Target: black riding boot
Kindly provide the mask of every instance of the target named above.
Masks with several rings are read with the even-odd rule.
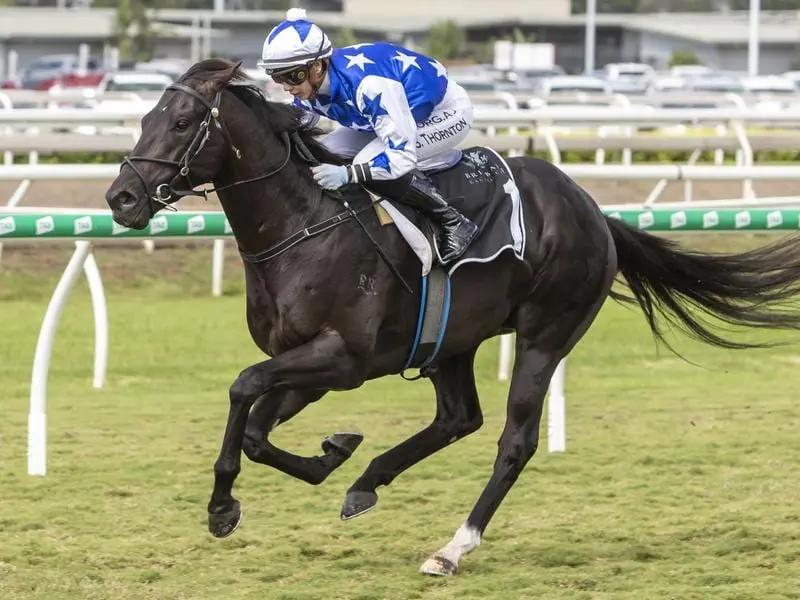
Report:
[[[450,262],[462,255],[478,233],[478,227],[471,221],[447,203],[433,181],[419,170],[415,170],[395,180],[383,181],[371,181],[367,186],[370,190],[414,207],[438,222],[441,227],[441,237],[438,244],[442,265]]]

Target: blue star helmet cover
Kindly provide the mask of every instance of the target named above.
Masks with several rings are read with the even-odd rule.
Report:
[[[332,44],[325,32],[317,25],[307,20],[305,9],[294,8],[287,10],[286,19],[270,31],[263,44],[262,57],[257,65],[267,71],[278,70],[296,66],[300,66],[321,58],[329,57],[333,49]]]

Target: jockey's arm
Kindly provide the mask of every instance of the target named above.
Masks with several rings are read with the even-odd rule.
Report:
[[[301,129],[312,129],[317,126],[321,116],[310,109],[309,105],[296,98],[291,101],[293,105],[303,110],[303,113],[299,125]]]
[[[399,82],[386,78],[372,75],[364,78],[356,91],[357,108],[371,123],[377,136],[383,143],[384,149],[364,163],[354,164],[348,167],[350,181],[354,183],[363,183],[373,180],[390,180],[398,178],[415,168],[417,163],[416,147],[417,127],[409,106],[404,88]]]

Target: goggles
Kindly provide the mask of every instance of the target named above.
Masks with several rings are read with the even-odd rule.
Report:
[[[298,67],[292,67],[287,69],[277,70],[265,69],[265,73],[277,84],[288,84],[294,86],[300,85],[305,82],[308,77],[309,69],[309,65],[305,65]]]

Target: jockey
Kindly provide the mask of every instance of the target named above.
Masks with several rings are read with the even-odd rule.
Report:
[[[314,179],[325,189],[333,190],[349,183],[357,183],[374,192],[413,206],[440,223],[442,235],[438,251],[443,264],[460,257],[479,231],[476,225],[447,203],[433,181],[422,172],[446,168],[458,162],[462,152],[455,146],[465,139],[473,122],[473,106],[465,90],[447,77],[445,68],[436,60],[396,45],[380,42],[334,49],[330,40],[320,27],[306,19],[305,9],[288,10],[286,20],[271,30],[263,45],[262,59],[258,64],[277,83],[293,96],[295,105],[309,112],[308,125],[313,126],[322,115],[340,124],[322,143],[332,151],[353,161],[347,166],[324,164],[312,168]]]

